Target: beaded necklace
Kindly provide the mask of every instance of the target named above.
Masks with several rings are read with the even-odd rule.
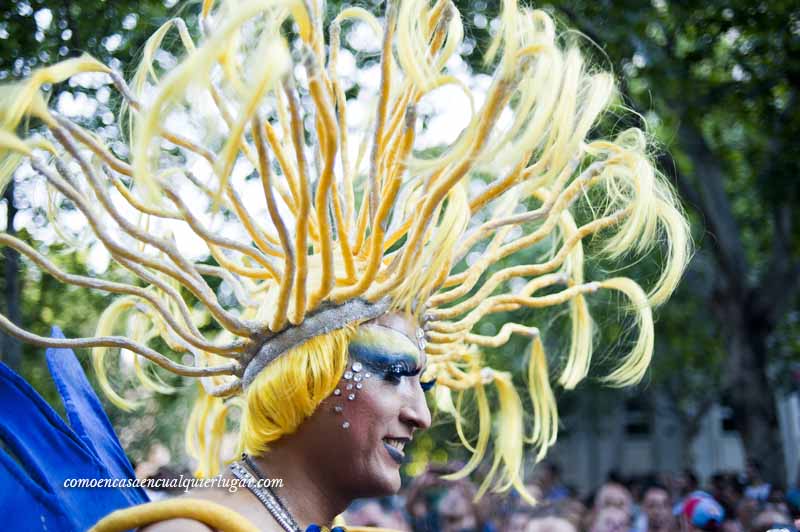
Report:
[[[262,504],[281,527],[287,532],[303,532],[284,502],[269,486],[268,478],[252,458],[248,454],[242,453],[242,462],[235,462],[231,464],[232,474],[244,484]],[[321,527],[316,524],[310,524],[304,532],[328,532],[327,527]],[[329,532],[347,532],[341,527],[333,527]]]

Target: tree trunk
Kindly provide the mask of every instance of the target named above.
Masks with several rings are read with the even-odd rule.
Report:
[[[775,398],[766,373],[767,349],[766,340],[770,331],[764,330],[763,323],[758,316],[749,315],[747,303],[728,302],[717,306],[726,329],[728,357],[725,363],[722,397],[726,404],[732,408],[734,426],[741,436],[747,458],[757,459],[763,466],[764,477],[773,484],[783,484],[785,480],[785,463]]]
[[[3,292],[5,303],[6,316],[15,324],[21,324],[21,295],[19,270],[20,266],[19,255],[13,248],[7,246],[3,248],[4,267]],[[21,364],[21,345],[18,340],[7,335],[0,333],[0,358],[13,370],[19,372]],[[12,179],[3,195],[7,202],[7,233],[11,235],[15,233],[13,223],[16,212],[14,201],[14,183]]]

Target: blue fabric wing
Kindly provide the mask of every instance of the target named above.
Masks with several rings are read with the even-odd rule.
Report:
[[[50,371],[63,402],[71,428],[84,443],[88,449],[96,455],[109,472],[109,478],[135,478],[135,473],[114,431],[112,426],[74,353],[69,349],[50,348],[45,352]],[[131,504],[140,504],[149,500],[142,488],[130,488],[123,490],[123,494],[128,498]],[[57,327],[53,327],[51,336],[55,338],[64,338],[62,331]]]
[[[0,510],[5,527],[12,530],[84,531],[112,511],[148,501],[141,488],[68,488],[64,486],[65,479],[133,479],[132,469],[106,417],[77,360],[70,349],[48,350],[48,360],[73,429],[69,427],[31,386],[4,364],[0,363]]]
[[[48,492],[29,477],[26,471],[0,447],[0,510],[3,516],[3,521],[9,524],[13,530],[37,530],[60,531],[77,530],[76,524],[67,517],[52,493]],[[0,371],[4,367],[0,363]]]

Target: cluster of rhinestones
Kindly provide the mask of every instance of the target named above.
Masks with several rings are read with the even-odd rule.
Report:
[[[373,375],[369,372],[362,372],[364,366],[359,362],[354,362],[349,370],[344,372],[343,379],[345,382],[343,391],[341,387],[334,389],[333,395],[339,397],[346,396],[348,401],[354,401],[356,398],[356,391],[363,389],[363,380],[369,378]],[[340,405],[334,405],[334,411],[341,415],[344,411],[344,407]],[[350,428],[350,422],[344,421],[341,426],[345,429]]]
[[[417,328],[416,332],[416,336],[418,344],[420,351],[424,351],[425,348],[427,344],[426,336],[424,330],[421,328]]]

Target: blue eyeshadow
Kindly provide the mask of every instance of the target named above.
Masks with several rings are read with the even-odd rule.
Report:
[[[383,349],[373,345],[369,346],[356,343],[351,343],[349,347],[349,352],[352,357],[375,371],[386,372],[391,368],[399,365],[404,366],[406,371],[413,371],[417,369],[417,359],[410,355],[403,353],[392,353],[391,351]]]

